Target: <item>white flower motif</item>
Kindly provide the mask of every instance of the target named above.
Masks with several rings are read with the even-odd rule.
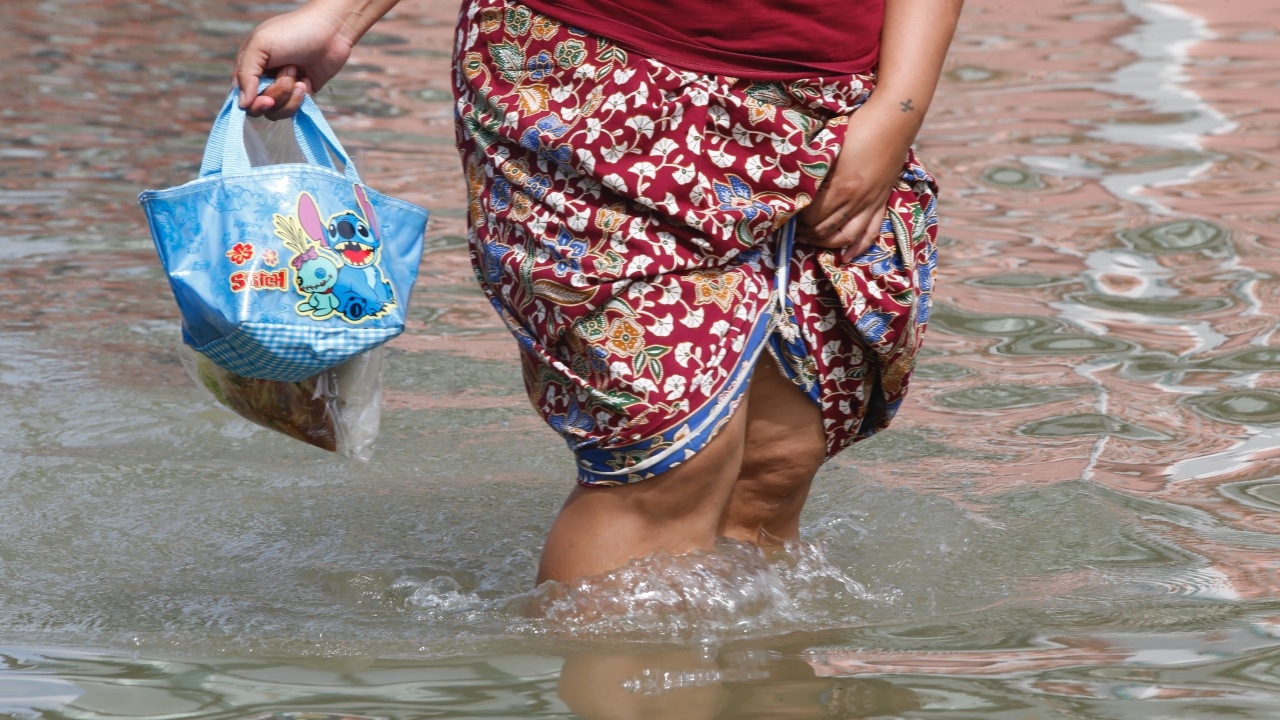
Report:
[[[746,172],[752,179],[758,182],[766,168],[760,156],[756,155],[749,158],[746,163]]]
[[[619,160],[628,152],[629,148],[626,144],[618,144],[604,149],[602,152],[604,159],[608,162],[615,163]]]
[[[701,348],[694,348],[691,342],[681,342],[676,347],[674,351],[675,358],[678,364],[682,367],[688,367],[690,362],[700,360]]]
[[[687,184],[693,181],[696,174],[694,166],[691,164],[687,166],[676,166],[673,170],[673,178],[680,184]]]
[[[711,243],[706,239],[697,235],[694,235],[689,238],[689,241],[705,253],[711,253],[713,250]]]
[[[673,400],[680,398],[684,395],[687,385],[687,380],[681,375],[669,375],[664,383],[663,389],[666,393],[666,399]]]
[[[680,322],[687,327],[692,328],[698,328],[705,322],[705,312],[700,308],[696,308],[688,313]]]
[[[634,68],[621,68],[614,71],[613,76],[614,81],[618,84],[624,84],[633,76],[635,72]]]
[[[634,103],[635,107],[639,108],[644,104],[648,102],[649,96],[648,84],[641,84],[633,93]]]
[[[740,123],[734,125],[732,132],[733,139],[739,144],[745,147],[752,147],[754,144],[754,140],[750,131]]]
[[[681,300],[682,294],[680,286],[674,283],[659,286],[662,293],[661,297],[657,300],[660,305],[675,305]]]
[[[637,300],[642,299],[645,294],[653,287],[648,283],[644,281],[636,281],[631,283],[627,289],[627,294],[629,297]]]
[[[573,86],[569,84],[557,85],[552,89],[551,94],[554,100],[558,103],[562,103],[574,94]]]
[[[664,157],[674,151],[678,150],[677,144],[670,138],[664,137],[655,142],[651,149],[650,155],[659,155]]]
[[[704,192],[704,184],[697,184],[689,191],[689,198],[692,204],[697,205],[701,205],[703,201],[705,193]]]
[[[659,231],[656,235],[658,242],[658,244],[665,252],[670,253],[675,251],[676,247],[676,239],[671,233],[664,231]]]
[[[723,106],[716,105],[708,108],[707,115],[715,126],[729,126],[729,118],[727,110]]]
[[[856,345],[851,345],[848,357],[850,366],[856,366],[861,365],[864,361],[864,355],[862,349]]]
[[[717,321],[710,327],[710,332],[719,337],[724,338],[731,328],[730,324],[722,319]]]
[[[797,172],[788,172],[782,171],[778,177],[774,180],[775,184],[780,188],[787,189],[795,188],[799,183],[800,174]]]
[[[597,198],[600,197],[601,189],[600,183],[592,178],[581,178],[577,180],[576,185],[583,195],[590,195]]]
[[[626,181],[616,173],[612,173],[602,178],[604,186],[621,195],[626,195],[628,191]]]
[[[674,322],[671,315],[667,315],[656,319],[654,324],[650,328],[650,332],[654,335],[660,337],[668,337],[674,330]]]
[[[714,371],[701,373],[695,377],[694,383],[698,391],[705,395],[709,395],[713,393],[715,388],[716,375]]]
[[[666,213],[673,216],[678,212],[679,206],[673,194],[668,192],[661,204]]]
[[[638,162],[631,166],[630,171],[636,174],[641,178],[656,178],[656,173],[657,169],[652,163],[646,162]]]
[[[567,221],[570,228],[577,232],[581,232],[586,229],[589,218],[589,212],[585,210],[574,210],[572,214]]]
[[[691,125],[686,134],[686,146],[691,154],[696,156],[701,154],[702,139],[703,135],[700,129],[695,125]]]
[[[860,316],[865,312],[867,305],[867,299],[862,293],[858,293],[853,299],[852,306],[848,311],[851,316],[856,317]],[[874,287],[876,283],[870,283],[868,287]]]
[[[689,95],[691,104],[695,106],[706,106],[708,103],[710,98],[709,94],[705,88],[695,86],[690,89]]]
[[[799,279],[799,287],[802,292],[809,294],[818,294],[816,277],[812,270],[806,270]]]
[[[732,165],[736,158],[722,149],[716,149],[708,152],[708,156],[718,167],[726,168]]]
[[[776,152],[781,155],[786,155],[795,152],[796,146],[792,144],[789,138],[771,133],[771,141]]]
[[[651,379],[640,377],[632,381],[632,386],[637,390],[644,394],[658,391],[658,387]]]
[[[557,191],[551,191],[546,194],[543,199],[543,203],[554,210],[558,214],[563,213],[565,209],[566,200],[563,194]]]
[[[604,104],[604,109],[608,111],[615,112],[626,110],[627,104],[626,96],[620,92],[616,92],[607,99]]]
[[[670,128],[678,127],[682,122],[684,111],[684,106],[681,104],[676,104],[672,113],[667,119]]]
[[[631,375],[632,371],[630,364],[620,361],[616,361],[610,364],[610,374],[615,377],[628,377]]]
[[[832,340],[825,344],[821,351],[821,357],[825,365],[827,363],[838,354],[840,343],[838,340]]]
[[[589,150],[585,148],[578,148],[575,153],[579,160],[579,164],[584,174],[590,174],[594,173],[596,161],[594,154]]]
[[[634,128],[638,135],[642,135],[648,137],[652,137],[654,132],[655,127],[653,121],[649,118],[645,116],[632,116],[625,121],[625,125]]]
[[[599,136],[603,128],[601,121],[595,117],[586,119],[586,126],[585,139],[589,142],[594,142]]]
[[[731,342],[732,348],[735,352],[741,352],[745,343],[746,339],[746,334],[740,334]]]
[[[645,256],[637,256],[629,263],[626,270],[627,274],[634,274],[638,275],[644,273],[646,268],[653,262],[652,258]]]

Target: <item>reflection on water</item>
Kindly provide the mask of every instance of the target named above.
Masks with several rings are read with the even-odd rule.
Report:
[[[921,151],[943,179],[945,269],[915,392],[895,427],[824,468],[804,520],[806,543],[770,555],[731,542],[694,558],[652,558],[594,582],[530,589],[541,540],[572,473],[560,441],[526,408],[511,342],[470,279],[446,68],[454,5],[407,2],[358,49],[351,68],[320,98],[373,184],[432,208],[433,222],[410,330],[388,350],[383,438],[371,463],[345,463],[256,429],[201,402],[177,362],[177,318],[133,198],[140,188],[174,185],[192,176],[239,37],[278,5],[160,0],[44,0],[14,5],[0,34],[8,102],[0,119],[0,687],[0,717],[246,718],[317,712],[375,717],[948,718],[1270,717],[1280,705],[1280,450],[1280,349],[1272,344],[1280,313],[1277,46],[1280,10],[1264,0],[1089,0],[1055,6],[970,0]]]

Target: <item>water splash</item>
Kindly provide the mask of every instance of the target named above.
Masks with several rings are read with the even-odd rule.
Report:
[[[598,577],[560,583],[546,583],[514,601],[541,618],[529,628],[540,633],[565,633],[578,636],[604,635],[677,641],[743,636],[782,630],[813,629],[857,621],[859,606],[880,600],[828,558],[819,544],[796,542],[774,549],[723,539],[713,549],[680,556],[657,554]]]

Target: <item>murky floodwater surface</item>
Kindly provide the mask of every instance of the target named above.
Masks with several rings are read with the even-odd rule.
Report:
[[[542,536],[569,486],[570,458],[524,401],[512,343],[474,286],[463,248],[464,196],[453,148],[447,69],[454,5],[408,1],[358,48],[350,68],[319,98],[374,186],[430,207],[434,216],[410,330],[388,349],[383,433],[371,463],[348,463],[259,429],[202,402],[177,362],[178,319],[134,199],[139,188],[173,186],[192,177],[239,38],[281,5],[176,1],[45,0],[15,4],[0,32],[7,102],[0,112],[0,718],[245,718],[309,712],[392,718],[1126,718],[1273,717],[1280,709],[1280,314],[1278,10],[1263,0],[1098,0],[1043,4],[970,0],[920,150],[943,181],[943,270],[918,383],[896,426],[825,467],[804,521],[806,543],[770,555],[731,542],[692,558],[652,558],[590,583],[530,590]]]

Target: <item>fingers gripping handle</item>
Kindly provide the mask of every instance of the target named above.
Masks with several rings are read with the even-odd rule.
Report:
[[[238,104],[238,89],[233,87],[215,121],[206,146],[200,170],[201,177],[219,174],[248,174],[252,168],[244,142],[244,125],[247,112]],[[353,163],[312,98],[308,94],[294,120],[295,137],[308,163],[336,170],[330,152],[343,164],[345,176],[354,183],[361,182]],[[260,83],[259,93],[271,84],[272,78],[263,78]]]

